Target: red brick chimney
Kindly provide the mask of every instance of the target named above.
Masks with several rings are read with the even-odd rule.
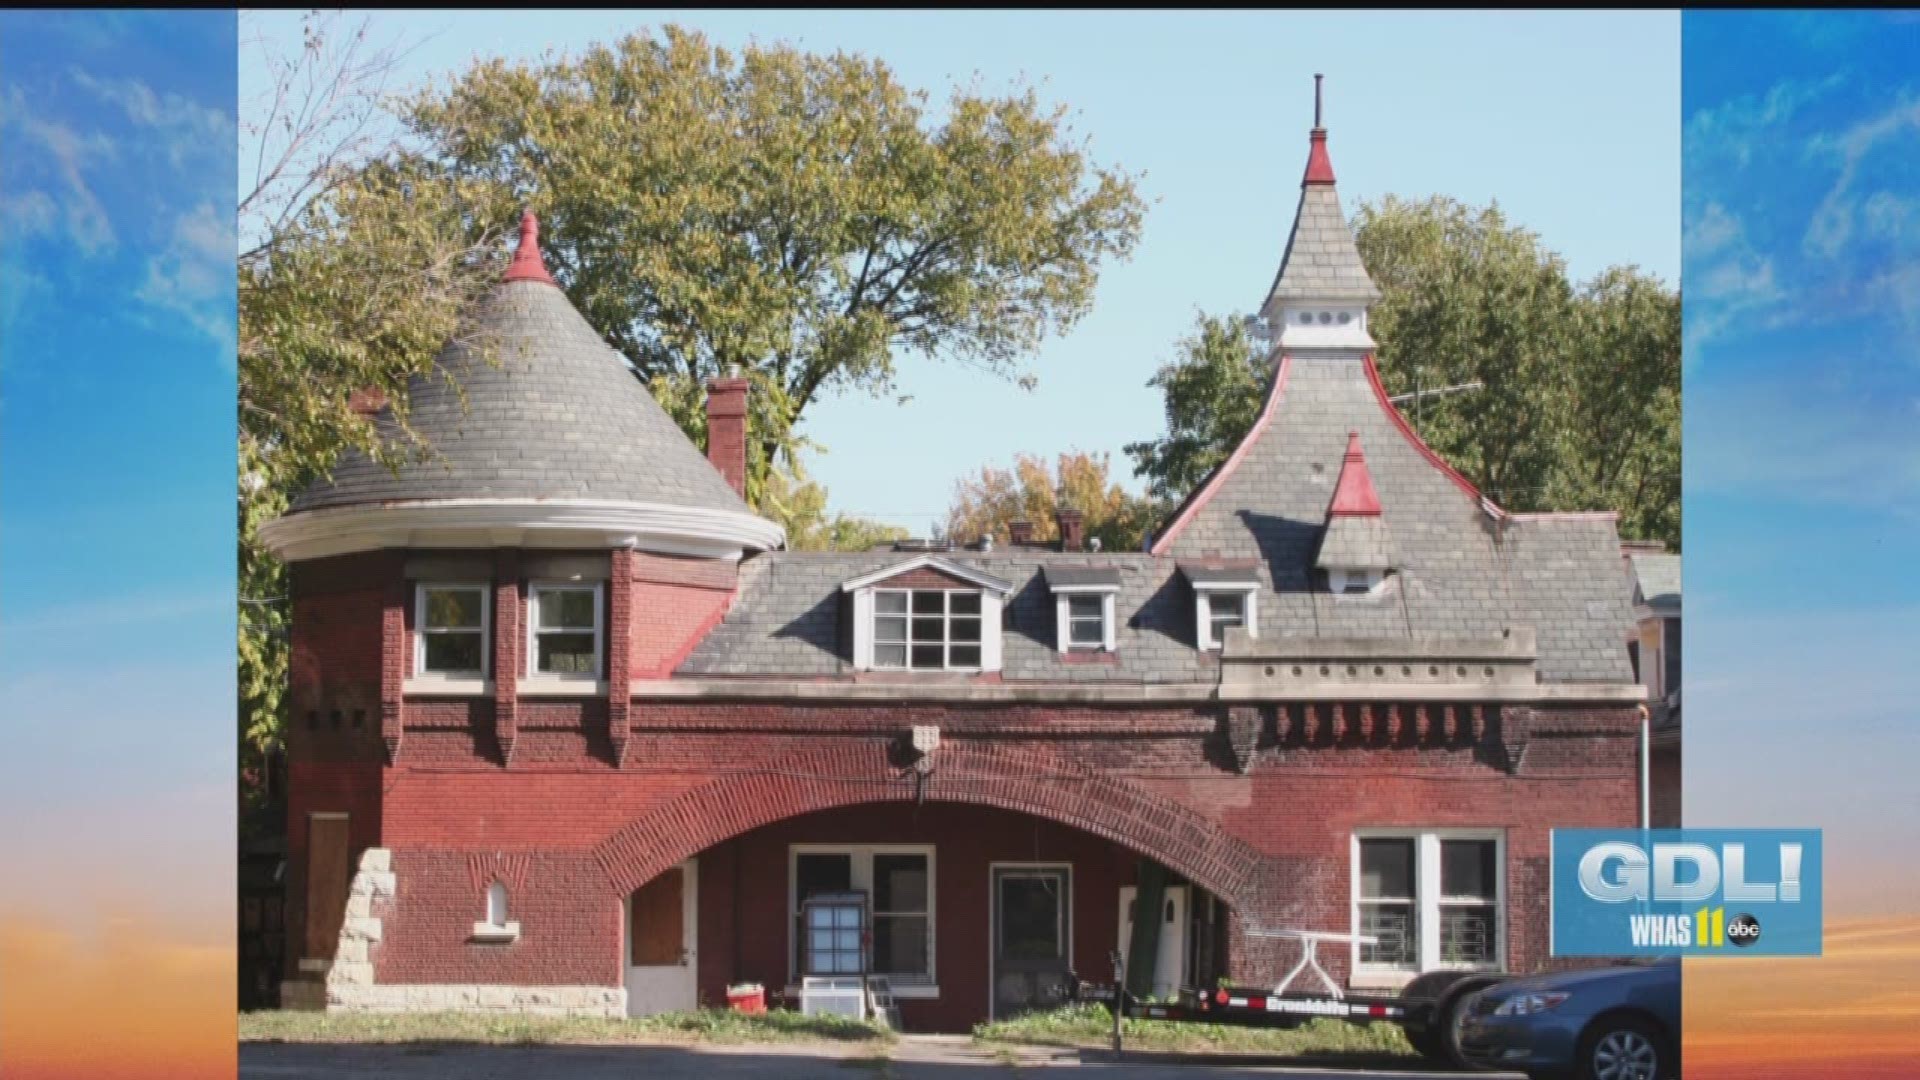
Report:
[[[1029,545],[1034,542],[1035,528],[1033,521],[1021,520],[1016,520],[1008,523],[1010,541],[1011,545]]]
[[[1068,507],[1057,509],[1056,515],[1061,551],[1078,551],[1084,548],[1085,536],[1083,511]]]
[[[712,379],[708,384],[707,415],[707,457],[739,495],[745,498],[748,379],[739,377]]]

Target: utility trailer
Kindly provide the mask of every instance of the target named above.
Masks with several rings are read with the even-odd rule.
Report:
[[[1125,990],[1125,959],[1118,950],[1110,952],[1115,981],[1110,985],[1087,982],[1069,973],[1069,987],[1074,1000],[1104,1002],[1113,1014],[1112,1047],[1116,1055],[1124,1053],[1121,1018],[1224,1024],[1254,1027],[1289,1028],[1321,1016],[1363,1024],[1382,1022],[1399,1024],[1416,1050],[1439,1065],[1460,1068],[1467,1067],[1458,1050],[1458,1024],[1464,1003],[1472,993],[1503,980],[1504,976],[1486,973],[1445,971],[1418,976],[1396,995],[1346,995],[1317,961],[1317,946],[1322,942],[1374,944],[1373,937],[1315,931],[1252,929],[1248,936],[1298,940],[1301,953],[1299,962],[1272,988],[1219,987],[1214,989],[1183,987],[1174,1001],[1141,1000]],[[1324,990],[1294,989],[1295,982],[1306,973],[1317,977]]]

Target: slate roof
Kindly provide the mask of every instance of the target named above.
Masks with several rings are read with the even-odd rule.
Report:
[[[1367,273],[1342,212],[1334,184],[1311,182],[1304,184],[1281,268],[1270,292],[1270,299],[1280,301],[1373,302],[1382,295]]]
[[[470,498],[573,499],[662,504],[752,514],[751,510],[661,407],[616,351],[606,344],[555,285],[529,274],[525,259],[470,312],[468,329],[437,356],[434,372],[409,383],[410,420],[432,450],[426,460],[404,466],[397,474],[356,452],[343,455],[330,478],[315,483],[295,499],[289,512],[392,501]],[[388,413],[376,420],[391,438],[396,430]],[[479,341],[498,364],[489,363],[468,341]]]
[[[1119,586],[1121,579],[1119,568],[1112,566],[1071,566],[1049,565],[1044,568],[1044,577],[1049,587]]]
[[[1379,515],[1360,516],[1341,515],[1328,518],[1314,564],[1318,569],[1372,569],[1385,570],[1393,567],[1393,546],[1383,518]]]
[[[1661,611],[1679,611],[1681,606],[1681,556],[1674,554],[1638,554],[1628,557],[1638,595],[1649,607]]]

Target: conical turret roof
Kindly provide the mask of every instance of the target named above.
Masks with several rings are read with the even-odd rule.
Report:
[[[1285,302],[1314,301],[1371,303],[1382,296],[1366,270],[1341,209],[1327,145],[1327,129],[1320,125],[1317,80],[1315,125],[1310,134],[1310,154],[1302,182],[1301,195],[1282,264],[1269,295],[1268,305]]]
[[[358,452],[345,453],[329,477],[316,482],[293,501],[288,517],[343,508],[450,501],[608,504],[687,511],[707,519],[726,518],[733,533],[765,533],[778,543],[779,527],[758,518],[658,403],[627,363],[583,318],[548,274],[538,248],[537,224],[529,214],[523,221],[520,248],[502,281],[472,309],[462,333],[438,355],[432,372],[409,381],[410,424],[429,447],[424,459],[393,471]],[[399,434],[389,412],[375,420],[389,438]]]

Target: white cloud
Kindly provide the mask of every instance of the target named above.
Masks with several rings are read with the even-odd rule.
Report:
[[[226,113],[202,105],[174,92],[157,93],[144,83],[134,79],[102,79],[76,68],[69,73],[75,82],[102,100],[119,107],[134,125],[157,132],[163,140],[161,148],[175,168],[180,168],[198,156],[230,153],[235,141],[234,122]]]
[[[43,116],[16,90],[8,95],[4,109],[25,139],[39,147],[61,184],[57,197],[40,191],[47,203],[35,201],[25,207],[44,223],[50,203],[56,203],[70,240],[83,254],[96,255],[112,248],[116,235],[107,214],[88,181],[87,173],[94,164],[115,158],[118,145],[102,133],[83,134],[66,125]]]
[[[1745,234],[1744,224],[1717,201],[1709,201],[1700,213],[1691,215],[1684,232],[1683,243],[1687,252],[1692,255],[1706,255],[1713,254],[1743,241]]]
[[[234,346],[231,292],[234,279],[235,238],[232,219],[218,214],[211,203],[203,202],[174,222],[169,242],[161,252],[149,258],[144,281],[135,292],[138,299],[163,313],[181,317],[220,348],[223,363],[231,367]]]

